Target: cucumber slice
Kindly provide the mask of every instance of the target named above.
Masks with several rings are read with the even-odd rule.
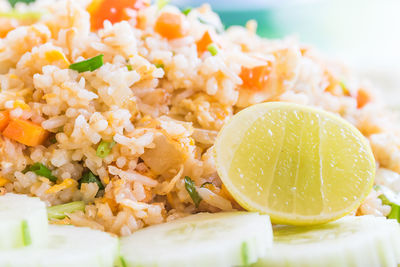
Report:
[[[126,266],[161,266],[165,267],[172,266],[242,266],[256,262],[258,258],[264,256],[272,243],[272,231],[270,221],[268,216],[255,213],[243,212],[211,213],[201,213],[163,224],[148,227],[138,231],[128,237],[121,238],[121,254]]]
[[[77,267],[112,267],[118,253],[119,242],[117,238],[107,233],[82,227],[78,227],[67,225],[50,225],[48,231],[48,245],[42,248],[30,247],[8,250],[0,250],[0,266],[16,267],[18,266],[33,267],[50,267],[54,266],[61,267],[68,267],[72,266]]]
[[[46,208],[44,203],[38,198],[8,193],[0,197],[0,249],[8,249],[21,247],[29,245],[34,246],[41,246],[47,243],[47,231],[48,225]]]
[[[259,260],[254,266],[259,267],[300,266],[304,267],[331,266],[357,267],[374,266],[397,266],[400,261],[400,227],[396,220],[388,220],[382,217],[364,216],[358,217],[346,217],[334,222],[322,225],[309,227],[277,226],[274,227],[274,246],[268,251],[267,256]]]

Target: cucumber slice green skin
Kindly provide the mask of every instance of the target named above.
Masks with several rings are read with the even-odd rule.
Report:
[[[0,266],[15,267],[51,267],[55,266],[60,267],[111,267],[118,254],[118,239],[104,232],[93,230],[89,228],[77,227],[66,225],[49,225],[49,242],[47,246],[43,248],[30,247],[31,246],[18,249],[6,250],[0,250]]]
[[[255,213],[243,212],[227,212],[218,214],[201,213],[171,222],[142,229],[130,236],[121,238],[121,254],[127,267],[138,266],[144,267],[149,266],[189,266],[193,267],[200,266],[246,266],[257,261],[257,259],[265,255],[268,249],[272,244],[272,233],[270,221],[268,216]]]
[[[400,227],[396,221],[369,216],[364,216],[360,217],[346,217],[338,221],[324,225],[307,228],[303,228],[303,233],[290,232],[293,227],[279,227],[274,230],[275,238],[273,247],[268,251],[267,256],[259,260],[253,267],[288,267],[292,266],[309,267],[317,267],[321,266],[334,267],[338,266],[349,267],[361,267],[370,266],[395,267],[400,261]]]
[[[44,203],[37,198],[29,197],[25,195],[7,194],[0,197],[0,249],[7,249],[18,248],[30,245],[36,247],[46,244],[47,240],[47,230],[48,226],[46,208]]]

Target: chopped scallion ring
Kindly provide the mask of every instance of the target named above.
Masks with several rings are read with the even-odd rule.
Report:
[[[25,173],[31,171],[40,176],[42,176],[48,178],[50,181],[55,182],[57,181],[57,177],[53,176],[51,170],[41,163],[38,162],[28,167],[22,172]]]
[[[183,10],[182,11],[183,14],[187,16],[192,10],[192,8],[190,7],[188,7]]]
[[[165,67],[163,63],[157,63],[155,64],[156,68],[160,68],[164,69],[164,67]]]
[[[194,203],[196,207],[198,207],[202,199],[200,195],[198,193],[195,187],[195,183],[194,182],[190,177],[186,176],[184,179],[185,183],[185,187],[187,191]]]
[[[81,184],[84,183],[96,183],[98,185],[99,189],[100,190],[104,189],[104,185],[101,182],[98,176],[94,175],[90,170],[82,175],[82,177],[79,181],[79,187],[81,187]]]
[[[107,142],[102,140],[98,146],[96,151],[96,155],[101,158],[104,158],[110,154],[112,148],[116,143],[114,141],[110,142]]]
[[[27,4],[36,1],[34,0],[8,0],[8,1],[13,8],[18,2],[27,3]]]
[[[82,201],[74,201],[76,202],[72,202],[64,204],[53,206],[48,208],[47,210],[47,214],[49,219],[62,219],[66,217],[66,213],[71,213],[77,211],[84,211],[85,207],[85,203]]]
[[[89,59],[74,63],[69,66],[70,69],[78,71],[79,73],[89,71],[93,71],[99,68],[104,64],[103,61],[103,56],[105,56],[101,54],[99,55]]]
[[[390,200],[389,199],[385,194],[382,194],[377,197],[380,199],[381,199],[383,205],[387,205],[391,207],[391,211],[390,212],[387,216],[388,219],[394,219],[400,222],[400,205],[397,204]]]
[[[218,54],[218,50],[217,46],[213,43],[209,45],[208,44],[207,50],[212,54],[210,55],[214,56]]]

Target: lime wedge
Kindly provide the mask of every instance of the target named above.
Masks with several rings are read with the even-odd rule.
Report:
[[[368,142],[356,128],[336,115],[317,109],[290,103],[273,102],[255,105],[239,112],[220,131],[215,144],[215,156],[218,173],[230,193],[241,206],[251,211],[256,211],[269,214],[272,222],[297,225],[319,224],[339,218],[356,209],[369,193],[373,184],[375,169],[375,161]]]

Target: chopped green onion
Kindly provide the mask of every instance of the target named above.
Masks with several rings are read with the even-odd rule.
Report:
[[[41,163],[37,162],[32,165],[27,167],[23,172],[24,173],[31,171],[40,176],[42,176],[48,178],[50,181],[55,182],[57,181],[57,177],[53,176],[51,170]]]
[[[79,73],[89,71],[93,71],[99,68],[104,64],[103,61],[103,56],[105,56],[101,54],[99,55],[89,59],[74,63],[69,66],[69,68],[75,70],[79,72]]]
[[[79,181],[79,187],[81,187],[81,184],[84,183],[96,183],[98,185],[99,189],[100,190],[104,189],[104,187],[100,180],[98,176],[94,175],[90,170],[82,175],[82,177]]]
[[[157,0],[156,2],[158,10],[160,10],[164,7],[169,3],[169,0]]]
[[[109,155],[113,147],[116,143],[114,141],[110,142],[107,142],[102,140],[97,147],[96,154],[98,157],[103,158],[104,158]]]
[[[8,1],[13,8],[16,4],[16,3],[20,2],[24,3],[28,3],[35,2],[35,0],[8,0]]]
[[[128,70],[128,71],[132,71],[133,69],[132,65],[129,64],[127,65],[126,66]]]
[[[192,10],[192,8],[190,7],[188,7],[183,10],[182,11],[183,14],[187,16]]]
[[[53,144],[57,143],[57,140],[55,136],[54,136],[50,138],[49,141],[52,145]]]
[[[187,191],[194,203],[197,208],[202,199],[198,193],[195,187],[194,181],[189,177],[187,176],[186,175],[184,179],[185,183],[185,187]]]
[[[391,207],[391,211],[390,212],[387,216],[387,218],[392,219],[396,219],[400,224],[400,205],[389,199],[385,194],[382,194],[377,197],[382,200],[382,204],[384,205],[388,205]]]
[[[74,201],[76,202],[72,202],[64,204],[54,206],[47,208],[47,215],[49,219],[62,219],[66,217],[66,213],[71,213],[77,211],[84,211],[85,207],[85,203],[82,201]]]
[[[155,63],[156,68],[160,68],[164,69],[164,67],[165,67],[163,63]]]
[[[209,185],[207,184],[213,185],[213,183],[209,182],[205,182],[199,187],[203,188],[207,185]]]
[[[218,50],[217,46],[213,43],[212,42],[209,46],[208,44],[207,50],[212,54],[210,55],[214,56],[218,54]]]
[[[42,15],[42,13],[33,11],[27,12],[20,12],[13,10],[14,11],[6,12],[0,12],[0,17],[8,18],[12,18],[21,20],[28,19],[40,19],[40,18]]]
[[[27,246],[31,244],[31,237],[29,229],[28,222],[25,220],[23,220],[21,225],[22,233],[23,240],[24,246]]]
[[[387,217],[389,219],[394,219],[398,221],[400,224],[400,206],[398,205],[391,205],[391,211]]]

